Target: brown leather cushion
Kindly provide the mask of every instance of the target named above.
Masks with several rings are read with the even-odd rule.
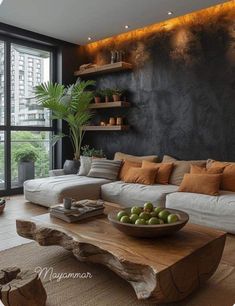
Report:
[[[195,165],[191,165],[190,170],[190,174],[222,174],[224,170],[225,167],[224,166],[220,167],[221,166],[208,168],[204,167]]]
[[[152,162],[157,162],[158,160],[158,156],[154,155],[144,156],[136,156],[127,154],[120,152],[116,152],[114,158],[114,160],[126,160],[139,161],[146,160]]]
[[[212,169],[218,167],[224,167],[224,170],[222,175],[221,188],[223,190],[231,191],[235,192],[235,163],[229,162],[221,162],[212,160],[208,160],[207,164],[207,168],[210,169]]]
[[[219,194],[219,190],[222,176],[221,174],[185,174],[182,182],[178,190],[180,192],[200,193],[201,194],[211,195],[215,196]]]
[[[141,168],[142,164],[142,161],[136,161],[128,160],[124,160],[119,174],[119,179],[123,181],[124,181],[125,177],[125,176],[130,168],[133,167],[137,168]]]
[[[206,166],[206,161],[200,160],[182,161],[180,161],[170,156],[165,155],[162,162],[165,163],[173,163],[174,165],[174,167],[172,173],[170,177],[169,183],[175,185],[180,185],[183,179],[184,175],[185,174],[190,172],[190,168],[191,164],[195,164],[201,166]]]
[[[173,163],[154,163],[147,161],[143,161],[142,164],[142,168],[145,168],[154,169],[158,171],[156,176],[155,183],[160,184],[169,184],[169,180],[173,167]]]
[[[137,183],[147,185],[151,185],[155,183],[155,179],[157,174],[157,170],[156,169],[140,168],[131,167],[126,174],[124,180],[127,183]]]

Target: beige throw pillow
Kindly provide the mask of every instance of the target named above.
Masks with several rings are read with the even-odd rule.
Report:
[[[184,174],[189,173],[190,173],[190,168],[191,164],[201,166],[205,166],[207,161],[201,160],[181,161],[174,158],[170,156],[166,155],[165,155],[162,162],[165,163],[173,163],[174,165],[174,167],[170,177],[169,184],[180,186],[184,176]]]
[[[137,161],[144,160],[152,162],[157,162],[158,160],[158,156],[154,155],[144,156],[136,156],[127,154],[120,152],[116,152],[114,158],[114,160],[124,160]]]

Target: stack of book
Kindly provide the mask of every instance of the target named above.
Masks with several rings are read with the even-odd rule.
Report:
[[[63,204],[58,205],[51,208],[50,211],[50,215],[58,218],[70,223],[79,221],[95,216],[102,214],[103,214],[104,209],[104,205],[103,201],[97,200],[99,201],[86,200],[82,200],[84,201],[73,202],[71,209],[65,209]]]

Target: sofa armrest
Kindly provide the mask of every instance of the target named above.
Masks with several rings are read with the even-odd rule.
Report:
[[[59,176],[66,175],[63,169],[54,169],[49,171],[49,175],[50,177],[55,176]]]

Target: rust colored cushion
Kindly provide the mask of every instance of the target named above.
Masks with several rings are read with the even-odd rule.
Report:
[[[219,166],[208,168],[202,166],[192,165],[191,164],[190,170],[190,174],[222,174],[224,170],[225,166]]]
[[[212,169],[218,167],[224,167],[224,172],[223,170],[221,185],[221,189],[224,190],[235,192],[235,163],[229,162],[221,162],[212,160],[208,160],[207,164],[207,168],[210,169]]]
[[[133,167],[137,168],[141,168],[142,164],[142,161],[138,161],[124,160],[119,174],[119,179],[123,181],[124,181],[125,176],[130,168]]]
[[[155,155],[143,156],[139,156],[131,155],[120,152],[116,152],[114,158],[114,160],[126,160],[139,161],[146,160],[152,162],[157,162],[158,158],[159,157]]]
[[[174,167],[172,173],[170,177],[169,183],[175,185],[180,185],[183,179],[184,175],[185,174],[190,172],[190,168],[191,164],[199,165],[200,166],[204,166],[206,165],[206,161],[202,160],[198,160],[184,161],[178,160],[170,156],[165,155],[163,158],[163,163],[173,163],[174,165]]]
[[[184,192],[197,193],[215,196],[219,194],[219,190],[221,181],[222,174],[185,174],[182,182],[178,190],[180,192]]]
[[[156,169],[140,168],[131,167],[126,174],[124,180],[127,183],[137,183],[147,185],[151,185],[155,183],[155,179],[157,174],[157,170]]]
[[[169,184],[169,180],[173,167],[173,163],[154,163],[147,161],[143,161],[142,164],[142,168],[154,169],[158,171],[156,176],[155,183],[160,184]]]

